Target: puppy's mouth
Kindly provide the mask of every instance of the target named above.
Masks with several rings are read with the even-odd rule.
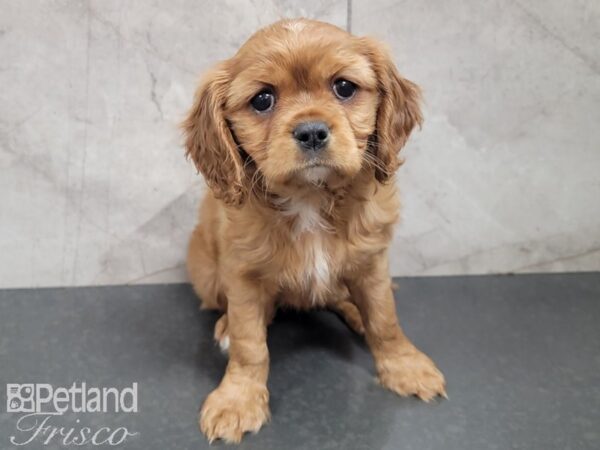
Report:
[[[313,184],[321,184],[325,182],[328,178],[332,170],[333,169],[325,165],[313,165],[302,170],[301,175],[303,179]]]
[[[326,160],[318,159],[312,159],[302,164],[294,171],[294,175],[298,178],[309,183],[319,185],[327,181],[328,177],[335,169],[332,163]]]
[[[317,159],[313,159],[303,164],[300,168],[300,170],[305,170],[315,168],[331,168],[332,164],[329,161],[325,160]]]

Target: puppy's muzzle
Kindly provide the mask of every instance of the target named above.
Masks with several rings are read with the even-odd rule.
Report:
[[[325,148],[330,138],[330,130],[326,123],[319,121],[311,121],[298,124],[292,133],[295,140],[302,151],[312,154],[315,154]]]

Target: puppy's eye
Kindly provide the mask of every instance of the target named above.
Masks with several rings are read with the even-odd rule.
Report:
[[[270,111],[273,107],[275,103],[275,96],[272,90],[268,89],[264,89],[252,98],[250,102],[251,106],[258,112],[265,112]]]
[[[339,99],[344,100],[351,99],[349,98],[353,97],[357,90],[357,87],[353,82],[341,78],[334,81],[333,86],[333,90],[335,94]]]

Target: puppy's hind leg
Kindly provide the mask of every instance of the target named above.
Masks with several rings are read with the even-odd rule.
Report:
[[[223,353],[227,353],[229,348],[230,342],[228,326],[228,321],[227,314],[223,314],[217,321],[215,324],[214,335],[214,340],[218,343],[220,348]]]
[[[334,298],[326,307],[336,314],[355,332],[360,335],[364,335],[364,326],[360,312],[357,306],[353,303],[346,285],[341,285]]]
[[[205,309],[226,310],[226,301],[224,296],[221,292],[218,269],[218,250],[214,242],[210,238],[204,224],[200,223],[196,227],[192,234],[188,247],[187,264],[188,274],[194,290],[201,300],[201,308]]]
[[[219,318],[215,324],[214,334],[214,338],[223,353],[227,354],[229,349],[230,341],[228,325],[228,317],[226,312]],[[266,325],[269,326],[273,320],[276,310],[275,305],[265,305],[265,315]]]

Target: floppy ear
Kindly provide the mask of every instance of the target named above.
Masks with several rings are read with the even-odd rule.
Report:
[[[415,126],[422,124],[423,119],[420,107],[421,91],[417,85],[401,76],[398,72],[389,54],[382,44],[370,38],[363,38],[363,43],[368,57],[377,76],[380,101],[377,112],[375,133],[370,137],[371,149],[379,163],[374,174],[379,182],[386,182],[403,162],[399,157],[399,152],[406,142]]]
[[[186,119],[182,125],[186,139],[186,155],[192,159],[216,197],[231,205],[240,205],[246,197],[246,178],[244,173],[243,164],[238,148],[227,122],[223,112],[229,80],[229,75],[223,62],[205,76],[196,92],[194,103]]]

